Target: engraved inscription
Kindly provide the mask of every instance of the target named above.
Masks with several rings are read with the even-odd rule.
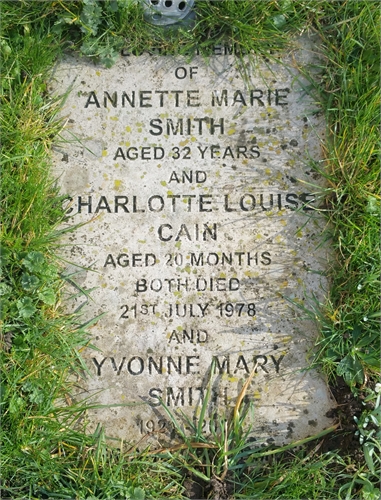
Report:
[[[330,423],[324,415],[331,405],[324,381],[313,371],[306,371],[308,354],[316,335],[316,327],[304,313],[310,296],[316,301],[324,300],[326,250],[320,239],[323,222],[319,212],[319,190],[323,180],[310,164],[321,160],[323,127],[316,102],[303,91],[306,83],[298,70],[298,64],[307,64],[314,52],[301,48],[278,62],[257,61],[242,71],[231,47],[218,47],[208,62],[197,56],[190,62],[180,57],[152,55],[133,56],[124,51],[113,69],[104,69],[69,58],[58,66],[55,76],[56,92],[71,87],[63,112],[70,117],[66,128],[67,142],[57,148],[55,166],[65,197],[67,219],[80,226],[75,234],[66,236],[65,257],[79,287],[92,297],[86,304],[86,319],[99,318],[91,330],[96,351],[90,348],[83,352],[90,376],[82,383],[86,394],[105,407],[91,409],[89,430],[101,422],[111,436],[132,440],[150,432],[154,440],[170,441],[175,433],[162,404],[175,412],[182,410],[184,428],[199,415],[200,407],[208,396],[208,409],[201,425],[206,433],[211,433],[217,420],[227,419],[248,376],[253,374],[244,402],[255,406],[255,420],[248,422],[256,438],[269,436],[281,444],[289,438],[288,426],[293,425],[295,438],[308,436],[302,417],[304,407],[319,415],[321,430]],[[70,307],[83,310],[83,298],[76,294]],[[285,424],[270,426],[275,419]]]

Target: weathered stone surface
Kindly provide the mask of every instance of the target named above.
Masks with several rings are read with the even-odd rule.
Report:
[[[322,181],[310,163],[322,159],[323,128],[316,103],[306,93],[298,67],[313,60],[307,40],[302,48],[282,57],[282,63],[247,59],[243,66],[221,46],[209,60],[159,56],[125,56],[110,70],[79,60],[67,58],[57,66],[52,87],[57,93],[71,89],[63,112],[68,118],[65,134],[67,141],[56,146],[55,162],[63,192],[73,197],[69,209],[75,223],[87,222],[68,238],[67,258],[78,265],[75,279],[82,288],[93,289],[84,320],[105,313],[92,329],[96,351],[89,349],[84,354],[91,375],[83,383],[82,397],[94,395],[94,400],[106,405],[122,405],[92,411],[89,415],[92,428],[101,422],[109,435],[135,441],[147,432],[164,429],[165,433],[153,436],[160,441],[170,438],[171,425],[160,403],[161,398],[171,411],[197,418],[211,375],[212,391],[205,424],[208,432],[216,410],[220,418],[229,416],[246,378],[256,369],[245,399],[253,403],[255,413],[248,417],[253,436],[282,443],[313,434],[331,424],[325,414],[332,405],[324,380],[314,371],[304,371],[318,329],[295,304],[305,305],[312,295],[316,301],[324,301],[326,254],[321,236],[324,221],[317,210],[319,203],[316,193]],[[74,309],[86,300],[84,296],[75,299]],[[214,358],[214,374],[209,372]]]

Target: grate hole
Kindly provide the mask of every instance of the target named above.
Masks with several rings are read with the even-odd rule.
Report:
[[[151,4],[154,5],[158,5],[159,4],[159,0],[151,0]]]
[[[172,0],[166,0],[164,3],[165,7],[169,8],[170,7],[171,7],[173,3]]]
[[[186,3],[185,1],[181,1],[178,6],[178,9],[181,11],[185,9],[186,7]]]
[[[156,13],[152,15],[152,19],[156,21],[160,20],[162,16],[163,15],[159,12],[156,12]]]

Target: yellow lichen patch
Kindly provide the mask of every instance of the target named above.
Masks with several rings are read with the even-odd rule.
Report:
[[[130,126],[126,126],[125,129],[126,131],[130,133],[132,131]]]
[[[120,191],[119,190],[122,184],[122,181],[120,180],[114,180],[114,188],[116,191]]]
[[[159,183],[163,186],[166,186],[167,184],[167,182],[166,181],[162,181]]]
[[[228,130],[228,135],[230,136],[236,133],[236,129],[232,128]]]
[[[107,150],[102,150],[102,157],[106,157],[108,154]]]
[[[187,140],[181,141],[180,140],[179,145],[182,146],[182,147],[187,145],[189,141],[189,139],[185,139]]]
[[[283,219],[282,220],[281,218],[280,223],[282,226],[286,226],[287,225],[287,221]]]
[[[299,238],[302,238],[303,236],[302,230],[300,229],[296,232],[296,236]]]

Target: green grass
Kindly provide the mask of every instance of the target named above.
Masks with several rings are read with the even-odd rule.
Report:
[[[379,158],[380,95],[379,88],[379,52],[376,48],[380,46],[378,13],[373,2],[345,2],[334,16],[348,21],[334,24],[329,18],[330,25],[320,31],[326,46],[334,36],[339,46],[326,51],[329,64],[323,82],[327,91],[323,98],[330,130],[330,137],[327,145],[328,171],[327,177],[331,188],[328,216],[332,230],[332,241],[337,258],[332,275],[329,304],[326,312],[329,322],[323,330],[318,359],[326,366],[338,370],[353,387],[363,384],[368,376],[379,372],[380,351],[378,341],[379,309],[378,293],[380,288],[379,257],[379,237],[378,233],[380,209],[379,176],[378,172]],[[354,381],[352,364],[361,367]]]
[[[340,470],[345,470],[345,466],[335,454],[327,454],[321,457],[308,454],[302,451],[298,451],[293,454],[277,458],[269,463],[255,465],[247,470],[247,482],[236,498],[300,500],[308,499],[312,500],[333,499],[333,492],[338,491],[339,475]]]
[[[140,7],[129,1],[22,1],[1,1],[1,144],[1,319],[0,354],[2,369],[0,446],[3,496],[14,498],[180,498],[186,469],[210,483],[214,475],[224,478],[234,489],[236,498],[346,498],[378,499],[380,412],[375,386],[379,376],[379,293],[380,285],[379,220],[380,216],[379,161],[380,94],[379,89],[379,3],[365,0],[322,1],[198,1],[198,20],[193,29],[165,31],[145,24]],[[341,452],[319,454],[319,446],[279,452],[264,462],[264,453],[248,453],[243,437],[234,426],[217,430],[213,439],[204,437],[196,425],[194,440],[183,436],[185,448],[169,451],[165,458],[127,448],[116,450],[107,445],[101,428],[89,436],[84,432],[85,409],[72,401],[72,388],[84,367],[79,351],[91,341],[79,315],[65,316],[60,306],[64,297],[62,268],[56,252],[60,234],[57,229],[63,220],[62,201],[50,175],[50,148],[62,126],[57,117],[61,102],[50,98],[45,88],[51,66],[62,50],[75,50],[108,66],[113,65],[122,46],[136,53],[160,47],[162,51],[187,53],[197,46],[206,54],[208,47],[224,40],[234,42],[238,48],[272,57],[272,51],[286,47],[293,35],[309,29],[316,31],[322,39],[323,55],[320,79],[312,90],[321,103],[328,123],[324,168],[328,184],[323,209],[327,217],[327,233],[336,256],[330,272],[330,290],[325,305],[311,304],[311,313],[321,325],[314,362],[333,381],[341,375],[357,397],[369,396],[358,424],[364,439],[364,460],[346,456]]]

